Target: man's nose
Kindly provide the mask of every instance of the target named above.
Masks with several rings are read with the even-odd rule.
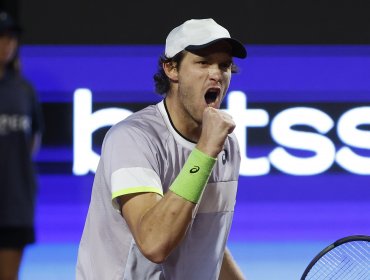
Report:
[[[220,81],[221,79],[221,70],[219,66],[217,65],[213,65],[211,66],[210,66],[208,70],[209,74],[209,76],[212,80],[213,79],[217,81]]]

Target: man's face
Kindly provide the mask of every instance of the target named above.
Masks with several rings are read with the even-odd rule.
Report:
[[[198,124],[201,124],[204,109],[208,106],[219,109],[228,89],[230,83],[231,75],[232,58],[230,54],[230,46],[225,42],[220,42],[197,52],[186,52],[178,70],[178,96],[181,113],[183,114],[183,120],[187,120],[189,117]]]
[[[17,41],[16,37],[10,34],[4,33],[6,34],[0,34],[0,65],[4,65],[10,62],[13,58],[16,52],[17,46]]]

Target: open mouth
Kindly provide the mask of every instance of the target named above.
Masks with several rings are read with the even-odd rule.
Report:
[[[208,105],[209,105],[213,103],[217,100],[219,94],[219,90],[215,89],[211,89],[207,91],[205,95],[205,100]]]

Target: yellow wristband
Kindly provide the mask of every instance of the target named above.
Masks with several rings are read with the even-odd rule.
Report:
[[[190,154],[182,169],[170,187],[170,190],[185,199],[194,203],[198,203],[200,199],[205,186],[206,186],[214,165],[217,160],[205,154],[199,150],[195,148]]]

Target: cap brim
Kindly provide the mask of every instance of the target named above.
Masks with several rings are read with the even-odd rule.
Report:
[[[0,33],[9,33],[17,35],[20,35],[21,34],[23,30],[18,26],[13,26],[7,27],[9,26],[2,26],[4,27],[0,27]]]
[[[200,45],[190,45],[185,48],[185,50],[190,51],[194,51],[203,49],[220,41],[226,41],[231,45],[232,49],[231,53],[233,57],[244,58],[248,55],[246,49],[243,44],[239,41],[235,39],[231,38],[220,38],[215,40],[214,40],[206,44]]]

